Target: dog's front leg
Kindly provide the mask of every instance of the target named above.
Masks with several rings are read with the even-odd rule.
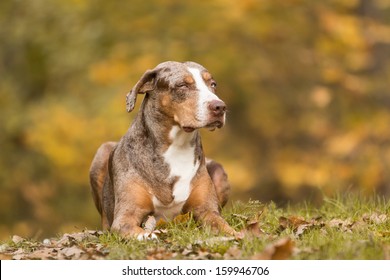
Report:
[[[111,230],[118,232],[122,236],[126,238],[134,238],[141,239],[145,238],[148,234],[145,230],[141,228],[141,225],[146,216],[153,211],[153,205],[149,193],[141,186],[137,185],[125,186],[127,187],[118,188],[116,194],[113,224],[112,222]]]
[[[203,177],[203,179],[198,180],[194,186],[190,195],[184,207],[183,212],[193,212],[194,218],[203,224],[209,226],[213,229],[226,234],[237,236],[238,234],[234,229],[230,227],[228,223],[224,220],[220,214],[218,204],[218,199],[216,193],[215,188],[212,182],[209,178]]]

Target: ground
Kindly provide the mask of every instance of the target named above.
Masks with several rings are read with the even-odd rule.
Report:
[[[170,223],[149,219],[143,226],[159,238],[141,241],[124,239],[114,233],[86,229],[80,232],[62,234],[57,237],[40,240],[31,240],[15,235],[9,239],[0,242],[0,259],[301,259],[390,259],[390,201],[380,198],[365,198],[350,196],[351,197],[325,198],[322,206],[316,207],[308,204],[279,208],[273,202],[265,204],[255,201],[250,201],[246,203],[236,202],[222,213],[225,218],[236,230],[245,233],[243,238],[218,235],[198,225],[189,214],[179,216]]]

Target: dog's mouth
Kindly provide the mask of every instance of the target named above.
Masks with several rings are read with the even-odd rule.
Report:
[[[215,121],[213,122],[212,122],[206,125],[205,128],[206,128],[210,131],[214,131],[217,127],[219,129],[224,125],[222,121]]]
[[[181,128],[185,131],[185,132],[190,133],[192,132],[197,128],[185,126]]]
[[[209,131],[213,131],[217,128],[219,129],[225,124],[221,121],[216,121],[209,123],[206,125],[201,127],[183,126],[182,128],[185,132],[190,133],[197,129],[201,128],[205,128],[209,130]]]

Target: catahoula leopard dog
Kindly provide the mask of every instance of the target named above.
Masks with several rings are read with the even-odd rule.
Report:
[[[203,151],[199,129],[204,128],[211,130],[222,127],[225,123],[226,105],[216,94],[217,85],[211,74],[202,66],[194,62],[181,63],[170,61],[159,64],[153,69],[145,72],[126,97],[127,112],[131,112],[134,108],[138,94],[145,94],[141,107],[128,131],[119,142],[107,142],[101,145],[94,158],[90,170],[90,179],[94,202],[102,218],[102,228],[118,232],[121,236],[141,238],[146,237],[146,231],[140,226],[150,214],[157,219],[170,220],[178,214],[192,212],[194,218],[202,224],[210,226],[220,232],[232,235],[238,235],[220,215],[220,210],[227,202],[230,188],[225,171],[219,163],[206,158]]]

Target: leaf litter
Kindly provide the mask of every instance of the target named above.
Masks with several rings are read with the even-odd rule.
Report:
[[[339,217],[326,218],[319,216],[311,218],[306,218],[296,215],[284,216],[280,215],[275,217],[278,223],[273,231],[269,221],[264,217],[264,208],[252,214],[231,214],[232,218],[240,225],[239,236],[209,236],[205,238],[198,238],[185,245],[179,243],[170,232],[172,225],[183,227],[184,232],[186,227],[190,228],[192,218],[189,214],[177,216],[170,224],[162,220],[156,221],[154,217],[148,217],[144,224],[144,228],[149,237],[156,236],[159,241],[151,243],[144,243],[145,253],[145,259],[153,260],[172,259],[244,259],[278,260],[295,258],[299,254],[308,256],[318,251],[320,247],[300,244],[300,240],[306,235],[314,231],[325,236],[329,230],[335,230],[346,234],[350,234],[357,231],[363,231],[374,227],[379,229],[370,235],[369,239],[378,238],[389,241],[390,233],[388,229],[389,218],[387,214],[375,212],[365,213],[357,217],[343,219]],[[65,260],[80,259],[105,259],[110,258],[110,251],[115,250],[115,246],[111,248],[111,243],[100,242],[100,238],[110,234],[101,231],[85,230],[81,232],[63,234],[56,238],[47,238],[40,242],[28,240],[16,235],[7,243],[0,245],[0,259],[14,259],[18,260],[31,259],[61,259]],[[259,246],[249,255],[244,249],[245,244],[260,243],[264,245]],[[390,259],[390,246],[388,241],[383,244],[383,258]],[[118,238],[115,242],[125,244],[132,241]]]
[[[96,244],[99,236],[104,232],[100,231],[84,230],[86,231],[69,234],[65,234],[59,238],[44,239],[42,243],[27,240],[19,236],[13,236],[12,241],[14,246],[8,245],[1,253],[8,256],[12,259],[17,260],[39,259],[44,260],[56,259],[60,260],[83,259],[103,259],[109,253],[104,246],[100,244]]]

